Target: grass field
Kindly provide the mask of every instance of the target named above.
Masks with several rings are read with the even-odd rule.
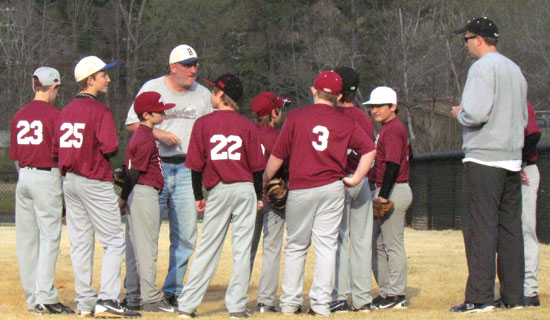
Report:
[[[405,235],[408,260],[408,283],[406,295],[410,302],[408,310],[380,310],[369,314],[361,313],[340,313],[330,317],[340,319],[372,318],[395,319],[457,319],[477,317],[481,319],[549,319],[550,305],[549,285],[550,275],[550,246],[541,244],[539,277],[542,307],[538,308],[528,308],[516,311],[500,310],[491,314],[469,315],[460,315],[449,313],[448,308],[462,302],[467,272],[462,235],[460,231],[419,231],[407,228]],[[27,312],[23,294],[19,281],[15,243],[15,227],[0,227],[0,237],[2,241],[0,245],[0,271],[1,275],[0,290],[0,319],[35,319],[39,316]],[[227,238],[219,268],[204,300],[198,310],[199,317],[213,319],[228,319],[228,314],[225,308],[224,295],[230,277],[232,260],[230,238]],[[55,284],[58,290],[61,301],[75,308],[75,295],[67,232],[64,227],[58,261]],[[160,238],[158,284],[160,287],[166,274],[168,259],[168,225],[163,223]],[[248,305],[252,311],[256,311],[257,286],[261,267],[261,258],[257,257],[256,263],[249,290],[250,299]],[[314,257],[311,251],[308,257],[305,285],[306,310],[309,306],[307,296],[312,278]],[[98,290],[102,249],[97,243],[94,276],[94,287]],[[143,319],[172,319],[178,316],[174,314],[143,313]],[[254,313],[252,318],[267,319],[281,319],[281,314],[266,314]],[[40,316],[41,319],[65,319],[78,317],[60,316]],[[311,316],[305,315],[286,316],[287,319],[311,319]],[[371,294],[377,295],[376,284]]]

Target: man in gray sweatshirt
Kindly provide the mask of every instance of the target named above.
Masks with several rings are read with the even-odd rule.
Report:
[[[501,300],[499,305],[510,309],[521,308],[523,303],[524,255],[521,216],[521,180],[520,173],[522,161],[523,134],[528,118],[526,102],[527,85],[519,67],[509,59],[497,52],[498,28],[492,21],[484,17],[470,20],[463,29],[456,30],[456,34],[463,34],[465,46],[476,60],[469,69],[460,105],[452,108],[452,114],[463,127],[463,143],[467,208],[462,217],[463,233],[469,272],[464,303],[453,308],[449,311],[464,313],[494,311],[494,281],[497,261]]]

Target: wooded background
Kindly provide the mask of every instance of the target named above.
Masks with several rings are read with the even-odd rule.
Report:
[[[252,97],[262,91],[269,90],[293,100],[292,108],[311,103],[310,87],[318,71],[339,66],[351,66],[362,76],[357,102],[365,101],[374,87],[384,85],[394,88],[398,94],[399,117],[406,122],[414,151],[420,153],[461,149],[461,128],[450,116],[450,108],[460,102],[461,91],[472,59],[464,48],[462,37],[454,34],[455,29],[463,27],[467,19],[486,15],[497,24],[500,30],[499,51],[513,60],[521,67],[529,85],[528,97],[537,111],[550,109],[550,0],[463,0],[459,1],[443,0],[278,0],[270,1],[248,0],[41,0],[2,0],[0,4],[0,97],[6,116],[0,120],[0,130],[8,130],[14,113],[32,98],[31,81],[33,71],[44,64],[60,70],[65,87],[60,91],[56,105],[62,108],[77,92],[73,69],[77,61],[84,56],[97,55],[107,63],[115,61],[120,64],[109,72],[112,82],[108,93],[104,98],[114,114],[122,142],[126,139],[124,120],[137,91],[145,81],[168,73],[168,55],[177,44],[190,44],[202,59],[198,79],[213,78],[224,72],[238,73],[244,82],[245,94],[241,107],[246,115]]]

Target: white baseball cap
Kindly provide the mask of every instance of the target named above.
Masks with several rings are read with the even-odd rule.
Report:
[[[396,93],[392,88],[381,86],[376,88],[371,92],[369,100],[362,103],[364,105],[375,105],[390,104],[397,105],[397,97]]]
[[[177,46],[171,51],[169,59],[169,64],[178,63],[190,63],[199,59],[195,50],[191,47],[187,45],[182,44]]]
[[[34,71],[33,76],[33,77],[37,77],[38,81],[33,83],[35,84],[34,85],[38,87],[42,86],[61,85],[60,77],[60,73],[55,69],[50,67],[39,67]]]
[[[107,64],[97,57],[95,56],[89,56],[81,59],[77,64],[74,71],[76,81],[79,82],[85,79],[89,76],[97,72],[106,70],[115,66],[117,63],[115,62]]]

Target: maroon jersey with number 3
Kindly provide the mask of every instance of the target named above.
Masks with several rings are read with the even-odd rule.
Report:
[[[235,111],[225,110],[217,110],[196,120],[191,134],[190,143],[185,164],[189,169],[202,172],[204,186],[208,190],[220,182],[227,184],[238,182],[253,182],[252,172],[260,171],[265,169],[265,163],[255,125],[248,119]]]
[[[347,157],[347,149],[354,149],[359,155],[363,155],[375,149],[373,142],[356,121],[352,120],[329,105],[323,104],[316,104],[292,110],[286,118],[280,134],[274,147],[272,154],[281,160],[289,157],[289,189],[292,190],[312,188],[328,184],[343,178],[346,174],[345,170]]]
[[[387,161],[399,164],[399,171],[396,182],[401,183],[409,181],[409,159],[410,151],[407,130],[396,116],[394,119],[382,124],[376,143],[376,149],[377,151],[373,168],[369,172],[368,176],[370,181],[382,184],[386,168],[386,161]]]
[[[118,151],[118,137],[112,114],[106,105],[91,98],[75,98],[62,110],[56,126],[56,137],[54,143],[53,156],[59,159],[58,163],[60,171],[64,176],[68,171],[92,179],[107,181],[112,181],[112,169],[109,160],[103,155]]]
[[[46,168],[57,167],[57,163],[52,160],[51,155],[52,145],[55,132],[55,122],[59,115],[60,110],[45,101],[34,100],[15,113],[11,123],[10,146],[10,156],[12,160],[17,160],[20,167],[24,167],[28,166],[33,167]]]
[[[361,128],[365,131],[372,141],[374,141],[373,124],[372,119],[363,111],[359,107],[353,106],[355,107],[336,107],[336,110],[342,113],[358,123]],[[346,170],[347,173],[350,174],[354,173],[359,163],[360,157],[357,153],[350,149],[348,149],[347,165]]]
[[[163,189],[164,183],[164,177],[162,169],[162,163],[159,157],[159,151],[153,135],[153,129],[141,124],[134,133],[126,149],[126,167],[128,170],[133,169],[140,171],[140,175],[137,182],[139,184],[150,186],[159,189]]]

